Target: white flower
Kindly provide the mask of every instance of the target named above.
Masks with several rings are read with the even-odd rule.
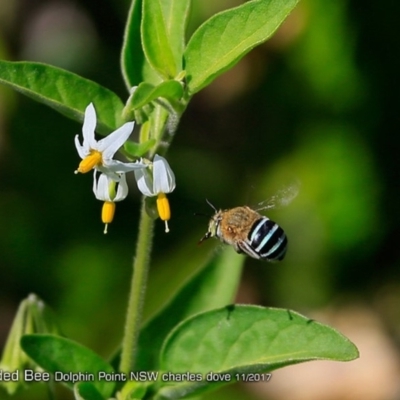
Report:
[[[175,188],[175,176],[166,159],[156,154],[152,164],[151,171],[148,169],[140,169],[134,171],[139,190],[147,197],[151,197],[156,196],[160,193],[171,193]]]
[[[107,230],[108,224],[112,222],[115,212],[115,202],[121,201],[125,199],[128,193],[128,185],[127,185],[125,173],[120,174],[117,182],[108,175],[101,173],[97,181],[96,176],[96,170],[94,176],[93,190],[95,197],[99,200],[104,201],[102,212],[102,221],[105,225],[104,233],[106,234]]]
[[[82,160],[78,168],[74,173],[84,173],[88,172],[94,168],[99,171],[107,174],[115,180],[118,180],[118,174],[146,167],[141,162],[130,163],[124,163],[117,160],[113,160],[113,156],[117,151],[126,141],[129,137],[134,127],[134,122],[128,122],[104,138],[98,141],[95,140],[95,130],[97,121],[96,113],[92,102],[86,108],[82,131],[83,135],[83,144],[80,143],[78,135],[75,138],[75,143],[78,153]]]
[[[99,178],[96,182],[96,172],[94,175],[93,191],[97,200],[117,202],[125,199],[128,193],[128,187],[125,174],[120,174],[119,180],[115,181],[110,177],[104,173],[100,174]],[[117,190],[114,189],[117,185]]]
[[[139,190],[147,197],[152,197],[157,196],[157,209],[160,217],[165,223],[167,233],[169,230],[167,221],[171,218],[171,214],[168,200],[165,194],[173,191],[176,185],[175,180],[175,176],[166,159],[158,155],[155,155],[152,165],[146,169],[136,169],[134,172]]]

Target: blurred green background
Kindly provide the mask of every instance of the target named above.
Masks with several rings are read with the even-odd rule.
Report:
[[[285,229],[289,239],[288,257],[280,264],[268,264],[247,258],[237,301],[293,309],[328,323],[349,336],[361,350],[361,360],[346,364],[311,362],[313,370],[300,379],[308,365],[275,372],[271,381],[261,385],[236,385],[207,396],[211,399],[399,399],[400,275],[398,251],[399,219],[398,105],[400,58],[398,48],[400,2],[303,0],[272,39],[249,53],[237,66],[194,97],[183,118],[168,156],[177,180],[177,189],[169,196],[173,215],[167,235],[162,222],[157,223],[145,317],[155,312],[196,268],[221,245],[215,240],[196,246],[209,222],[193,213],[213,214],[205,199],[222,209],[244,204],[255,205],[297,178],[301,183],[300,194],[288,207],[267,213]],[[55,310],[64,333],[107,357],[121,340],[141,198],[132,180],[129,199],[117,205],[116,217],[105,237],[100,219],[101,203],[93,197],[91,176],[73,175],[79,161],[73,141],[82,127],[47,108],[0,85],[0,349],[4,343],[19,301],[34,292]],[[126,100],[127,96],[119,70],[119,54],[129,1],[99,1],[2,0],[0,4],[0,59],[48,62],[108,86]],[[204,20],[216,12],[242,3],[236,0],[194,0],[189,34]],[[45,393],[41,384],[22,392],[15,399],[42,399]],[[73,398],[69,392],[60,392],[60,398]]]

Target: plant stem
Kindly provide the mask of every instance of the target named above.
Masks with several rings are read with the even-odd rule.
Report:
[[[140,217],[139,228],[136,250],[136,255],[133,261],[133,272],[126,319],[124,336],[122,344],[122,349],[120,367],[120,372],[128,373],[133,370],[134,366],[141,321],[142,312],[147,282],[153,235],[154,220],[147,215],[145,208],[145,198],[143,197]]]
[[[154,225],[154,220],[146,214],[145,203],[145,197],[143,197],[140,217],[139,228],[136,250],[136,255],[133,261],[133,272],[125,325],[124,338],[123,337],[120,367],[120,371],[128,374],[129,372],[134,370],[138,339],[140,330],[143,305],[145,296],[151,251]],[[166,124],[168,121],[168,111],[158,104],[150,121],[151,128],[147,127],[157,141],[157,143],[149,155],[152,159],[157,150],[161,150],[160,145],[166,133],[168,137],[164,140],[164,148],[162,152],[164,155],[171,142],[179,121],[180,115],[175,116],[177,119],[173,131],[166,132]]]

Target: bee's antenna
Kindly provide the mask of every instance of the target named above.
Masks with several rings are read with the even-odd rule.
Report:
[[[214,205],[207,199],[206,198],[206,202],[212,207],[215,212],[219,212],[218,211]]]

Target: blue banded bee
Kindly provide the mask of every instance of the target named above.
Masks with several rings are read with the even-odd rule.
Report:
[[[297,183],[280,191],[268,201],[259,204],[261,207],[257,211],[247,206],[242,206],[225,210],[217,210],[212,204],[207,201],[215,211],[209,222],[208,230],[199,243],[212,237],[219,238],[222,242],[233,246],[238,253],[245,253],[253,258],[272,262],[282,260],[285,256],[287,249],[288,240],[284,231],[278,224],[257,212],[259,211],[278,207],[282,205],[286,205],[297,195],[299,183]]]

